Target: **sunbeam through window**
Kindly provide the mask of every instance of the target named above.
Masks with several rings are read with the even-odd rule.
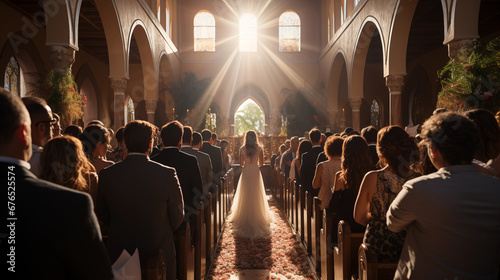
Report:
[[[255,16],[250,14],[244,14],[240,19],[240,29],[239,48],[240,52],[257,52],[257,20]]]

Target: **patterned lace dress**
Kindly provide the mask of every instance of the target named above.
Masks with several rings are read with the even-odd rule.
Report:
[[[390,205],[397,195],[402,189],[403,184],[409,179],[400,177],[386,170],[383,170],[377,173],[377,178],[376,189],[370,204],[370,210],[372,218],[367,225],[363,242],[369,244],[374,252],[377,256],[379,262],[397,262],[399,258],[404,242],[406,234],[406,231],[395,233],[389,230],[386,224],[386,213]]]

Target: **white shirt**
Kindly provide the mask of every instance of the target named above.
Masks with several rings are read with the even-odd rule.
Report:
[[[32,144],[32,155],[29,161],[29,162],[31,166],[31,171],[35,176],[39,177],[41,172],[41,165],[40,161],[41,159],[41,155],[43,151],[43,147],[41,147],[35,144]]]

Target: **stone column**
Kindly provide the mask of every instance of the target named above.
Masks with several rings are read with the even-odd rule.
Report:
[[[386,77],[386,85],[389,89],[390,98],[389,99],[389,115],[390,125],[397,125],[403,127],[402,121],[401,94],[402,89],[404,85],[404,81],[405,75],[403,74],[399,74],[395,75],[390,75]]]
[[[353,129],[359,132],[360,132],[360,109],[362,102],[362,98],[351,98],[350,100],[349,98],[350,104],[350,106],[352,110],[352,125]]]
[[[148,120],[151,124],[155,124],[155,114],[157,106],[157,100],[145,100],[145,103]]]
[[[72,47],[66,46],[50,46],[50,54],[51,62],[55,71],[67,74],[71,74],[71,68],[75,60],[75,51]]]
[[[462,48],[472,48],[474,44],[473,39],[461,39],[463,40],[458,40],[449,42],[448,45],[448,55],[450,59],[452,59],[456,58],[459,52]]]
[[[111,78],[111,86],[114,92],[114,102],[113,106],[114,114],[114,129],[116,132],[118,128],[125,125],[124,121],[125,117],[125,91],[127,87],[127,78]]]

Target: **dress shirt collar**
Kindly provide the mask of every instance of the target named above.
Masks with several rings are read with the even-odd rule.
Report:
[[[131,152],[127,154],[129,155],[127,156],[147,156],[146,154],[142,153],[135,152]]]
[[[177,149],[178,151],[178,147],[176,146],[167,146],[163,148],[163,150],[170,149]]]
[[[319,147],[321,148],[321,145],[316,145],[312,146],[312,148]]]
[[[181,148],[184,147],[191,147],[191,146],[187,144],[183,144],[182,143]]]
[[[1,156],[0,157],[0,162],[3,162],[13,164],[24,167],[25,168],[29,170],[31,169],[31,165],[27,162],[19,159],[9,157]]]
[[[35,151],[39,152],[43,152],[43,147],[39,146],[35,144],[32,144],[32,150]]]

